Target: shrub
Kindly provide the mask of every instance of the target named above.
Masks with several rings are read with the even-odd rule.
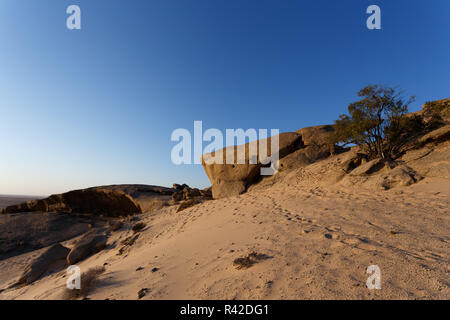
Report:
[[[110,229],[112,231],[116,231],[121,229],[124,225],[123,221],[116,221],[112,223],[111,222]]]
[[[192,199],[190,200],[184,201],[184,202],[180,204],[177,210],[177,212],[183,211],[184,210],[197,204],[198,204],[202,202],[200,200]]]
[[[269,256],[265,254],[261,254],[256,252],[251,252],[248,256],[235,259],[232,264],[239,270],[243,269],[247,269],[251,267],[260,261],[265,260],[270,258]]]
[[[81,275],[81,280],[80,289],[70,289],[66,288],[64,294],[64,299],[69,300],[81,298],[86,298],[92,290],[98,283],[98,279],[101,274],[105,271],[105,267],[104,266],[100,267],[90,268],[89,270]]]
[[[423,125],[422,119],[418,116],[411,117],[405,116],[408,111],[408,105],[415,99],[412,97],[406,101],[395,89],[377,85],[369,85],[358,92],[358,96],[363,98],[362,99],[349,105],[348,110],[349,115],[342,114],[339,119],[335,121],[335,132],[330,134],[330,142],[344,145],[355,144],[363,147],[370,158],[375,158],[390,159],[395,158],[401,148],[408,140],[412,132]]]
[[[146,224],[142,222],[139,222],[135,224],[132,228],[133,232],[135,233],[139,232],[146,227]]]

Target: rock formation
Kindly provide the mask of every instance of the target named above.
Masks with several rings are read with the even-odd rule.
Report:
[[[173,188],[177,191],[176,192],[172,194],[172,199],[175,203],[176,202],[194,199],[199,199],[208,200],[212,199],[212,195],[211,188],[207,188],[202,190],[195,188],[191,188],[187,185],[185,184],[181,185],[177,184],[174,184]]]
[[[83,260],[89,256],[98,252],[102,250],[106,247],[107,238],[105,235],[91,234],[87,234],[80,240],[76,243],[67,256],[67,264],[71,265]]]
[[[387,189],[399,186],[406,186],[414,183],[426,176],[432,176],[445,178],[450,177],[450,150],[444,143],[450,139],[450,123],[414,139],[404,151],[404,155],[394,161],[384,161],[377,159],[368,162],[368,156],[359,148],[353,148],[343,159],[339,172],[329,172],[330,176],[334,176],[336,181],[343,180],[343,184],[369,183],[381,188]],[[294,132],[280,134],[280,152],[278,165],[279,171],[286,171],[306,167],[320,160],[326,159],[331,155],[350,150],[341,148],[330,143],[329,134],[335,130],[331,124],[300,129]],[[234,163],[226,164],[206,163],[217,155],[213,153],[204,155],[202,159],[203,166],[212,184],[212,194],[214,199],[238,195],[246,191],[248,187],[260,180],[260,169],[262,165],[260,161],[255,164],[249,164],[249,144],[245,144],[246,164],[238,164],[235,157]],[[221,150],[225,161],[225,154],[233,146]],[[236,156],[238,147],[235,146],[232,151]],[[417,151],[421,154],[414,156]],[[371,179],[374,175],[377,179]],[[438,150],[434,147],[439,145]]]
[[[88,189],[71,191],[63,194],[53,195],[45,199],[32,201],[17,205],[8,207],[2,210],[2,213],[40,212],[65,212],[86,213],[109,216],[118,216],[129,215],[142,212],[140,206],[134,201],[132,197],[119,190],[111,190],[99,188]]]
[[[214,199],[237,195],[243,193],[249,185],[257,180],[260,176],[260,169],[263,165],[261,160],[261,155],[257,158],[254,164],[249,163],[250,155],[250,142],[243,146],[245,149],[245,164],[239,164],[237,160],[238,148],[237,146],[228,147],[216,152],[218,155],[223,157],[222,163],[211,163],[212,159],[217,156],[215,152],[203,155],[202,162],[204,169],[212,184],[212,195]],[[281,158],[293,152],[303,146],[299,133],[289,132],[279,134],[279,157]],[[234,154],[234,163],[226,164],[226,155],[228,151]],[[268,151],[267,154],[271,155],[271,138],[267,138],[266,143]],[[257,149],[259,154],[260,141],[258,141]]]
[[[329,134],[334,130],[332,125],[323,125],[305,128],[293,132],[283,133],[279,135],[279,157],[278,168],[282,171],[294,167],[305,166],[328,157],[335,152],[335,146],[329,143]],[[245,156],[246,164],[238,164],[235,157],[235,161],[233,164],[207,164],[205,160],[213,158],[215,153],[204,155],[202,160],[203,166],[212,184],[212,193],[214,199],[237,195],[245,192],[248,187],[260,178],[260,168],[263,167],[259,158],[257,164],[249,164],[249,142],[245,146]],[[224,163],[226,150],[230,148],[221,149],[224,156]],[[270,137],[267,142],[268,149],[270,150]],[[234,147],[234,153],[236,156],[238,147]]]

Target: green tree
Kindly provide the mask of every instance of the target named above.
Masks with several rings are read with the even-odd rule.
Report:
[[[358,92],[358,96],[363,99],[353,103],[348,106],[348,115],[342,114],[339,119],[335,121],[335,131],[331,138],[332,142],[338,144],[355,144],[363,147],[371,158],[393,159],[407,140],[407,138],[413,130],[417,130],[423,123],[421,118],[405,116],[408,111],[408,105],[415,99],[411,96],[407,101],[402,97],[401,92],[397,92],[395,89],[379,85],[369,85]]]

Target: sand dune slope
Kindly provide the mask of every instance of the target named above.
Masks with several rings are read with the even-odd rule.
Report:
[[[78,264],[82,270],[105,265],[106,271],[101,275],[100,282],[90,295],[90,299],[137,299],[140,289],[146,289],[144,299],[396,299],[450,299],[449,263],[450,247],[449,224],[450,180],[427,178],[414,185],[385,191],[336,185],[325,187],[313,179],[305,179],[305,171],[294,171],[262,184],[239,196],[206,202],[177,213],[175,207],[168,207],[138,216],[147,226],[132,246],[122,246],[121,241],[131,235],[131,222],[121,231],[114,232],[109,239],[107,249]],[[2,291],[0,299],[58,299],[62,297],[66,279],[64,270],[45,277],[27,287]],[[0,288],[6,287],[19,273],[35,252],[0,261]],[[381,268],[382,290],[368,290],[366,268],[375,264]],[[250,252],[265,253],[266,257],[247,269],[237,269],[233,262],[237,258],[247,256]]]

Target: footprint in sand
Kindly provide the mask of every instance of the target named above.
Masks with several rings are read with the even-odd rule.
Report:
[[[325,229],[331,232],[336,232],[341,230],[341,227],[336,225],[331,225],[333,226],[325,227]]]
[[[340,239],[340,235],[336,233],[328,232],[324,233],[323,232],[323,236],[327,239],[332,240],[338,240]]]
[[[344,243],[348,245],[353,246],[358,249],[367,250],[372,251],[377,250],[377,246],[373,244],[368,240],[363,238],[358,238],[354,237],[356,238],[350,238],[342,240],[342,243]]]

